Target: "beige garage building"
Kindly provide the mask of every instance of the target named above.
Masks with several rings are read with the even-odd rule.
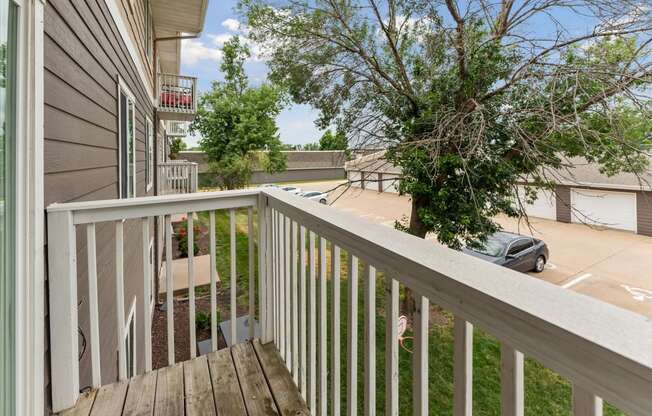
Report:
[[[642,176],[630,174],[620,174],[609,177],[601,173],[596,165],[588,163],[583,159],[579,158],[571,161],[573,168],[555,172],[557,185],[554,191],[539,190],[537,200],[525,207],[529,216],[555,220],[562,222],[584,223],[594,226],[624,230],[652,237],[652,169]],[[397,192],[401,174],[401,169],[384,159],[385,151],[380,151],[346,163],[345,167],[348,180],[351,186],[382,192]],[[524,186],[520,186],[518,192],[521,198],[524,194]]]

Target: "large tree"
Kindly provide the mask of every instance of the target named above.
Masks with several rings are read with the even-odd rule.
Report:
[[[201,136],[199,143],[202,150],[207,154],[211,172],[215,173],[222,188],[229,189],[241,188],[249,182],[254,167],[259,166],[271,174],[285,169],[285,158],[281,151],[282,146],[276,124],[276,118],[282,109],[283,97],[280,87],[270,84],[263,84],[257,87],[249,86],[243,64],[250,55],[250,50],[237,36],[224,43],[223,56],[220,68],[224,75],[224,81],[214,81],[211,90],[202,95],[199,100],[197,115],[191,126],[191,131],[199,132]]]
[[[411,195],[412,209],[407,231],[421,237],[433,231],[441,242],[454,248],[477,243],[499,227],[493,219],[496,214],[525,215],[522,201],[515,200],[516,183],[526,180],[534,187],[553,189],[554,173],[565,168],[571,159],[580,155],[609,173],[626,172],[640,173],[648,165],[645,155],[651,147],[646,91],[652,81],[651,38],[652,21],[649,0],[419,0],[241,0],[240,7],[250,26],[250,36],[269,52],[270,78],[285,85],[295,101],[310,104],[322,112],[317,124],[324,128],[334,124],[359,146],[369,144],[388,148],[387,158],[402,168],[401,192]],[[526,192],[527,200],[535,198],[536,192]]]
[[[340,130],[338,130],[333,134],[329,128],[322,136],[319,141],[319,146],[320,150],[348,150],[348,145],[346,136],[344,132]]]

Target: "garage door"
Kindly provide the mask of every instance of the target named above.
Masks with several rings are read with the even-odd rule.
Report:
[[[390,176],[383,174],[383,178],[382,185],[383,192],[396,193],[398,193],[398,176]]]
[[[368,173],[364,173],[364,179],[363,183],[365,189],[378,191],[378,174],[376,173],[366,172]]]
[[[545,190],[537,190],[537,199],[531,204],[526,204],[524,208],[528,216],[556,220],[556,198],[553,192]],[[523,201],[525,197],[525,187],[518,187],[520,201]]]
[[[361,183],[360,181],[361,177],[360,172],[356,171],[349,171],[348,174],[349,181],[351,182],[351,186],[356,187],[361,187]]]
[[[592,224],[612,228],[632,231],[636,232],[636,195],[632,193],[601,191],[581,189],[571,189],[572,222]]]

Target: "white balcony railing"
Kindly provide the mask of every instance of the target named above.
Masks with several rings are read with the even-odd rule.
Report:
[[[185,120],[192,116],[196,113],[197,101],[197,91],[196,78],[174,74],[170,74],[158,73],[158,111],[163,119],[180,120]]]
[[[159,163],[159,173],[161,187],[160,194],[188,193],[197,192],[198,184],[198,164],[184,160],[173,160],[167,162]]]
[[[216,294],[215,210],[227,210],[230,215],[230,313],[236,312],[236,210],[246,210],[248,221],[248,312],[261,323],[261,341],[274,343],[313,414],[324,415],[329,402],[337,410],[341,402],[340,380],[346,380],[348,414],[357,414],[359,400],[370,415],[376,407],[376,298],[377,270],[383,272],[385,281],[385,352],[386,415],[398,415],[398,303],[400,286],[410,287],[418,296],[416,318],[413,323],[414,345],[411,391],[416,416],[428,413],[428,334],[429,304],[437,304],[454,314],[454,415],[471,415],[473,376],[473,325],[499,339],[502,350],[501,381],[502,415],[522,415],[524,398],[523,356],[531,357],[572,382],[574,415],[602,415],[602,397],[629,415],[651,415],[652,407],[652,323],[644,317],[383,226],[370,224],[346,213],[272,188],[51,205],[48,209],[48,231],[52,383],[54,411],[74,405],[80,386],[77,282],[88,278],[89,347],[92,359],[91,386],[101,385],[100,356],[114,354],[99,347],[100,323],[109,323],[112,317],[100,317],[98,306],[95,224],[109,221],[115,228],[115,241],[108,243],[115,248],[116,275],[103,277],[115,280],[116,292],[105,296],[114,296],[119,312],[124,310],[124,281],[123,252],[125,241],[124,219],[141,223],[143,277],[128,275],[128,279],[143,279],[143,298],[148,299],[150,291],[147,257],[151,217],[165,216],[167,288],[172,284],[170,215],[188,214],[188,239],[193,241],[193,213],[208,211],[211,266],[211,310],[215,310]],[[172,290],[167,295],[167,320],[168,364],[174,364],[175,337],[187,337],[194,358],[195,324],[191,320],[188,334],[174,333]],[[345,323],[347,333],[357,334],[359,305],[364,313],[363,343],[351,335],[346,341],[346,351],[340,351],[340,326]],[[190,249],[188,260],[190,320],[194,319],[194,257]],[[150,324],[146,318],[144,341],[145,372],[151,370]],[[81,247],[88,262],[87,270],[76,270],[76,256]],[[119,378],[125,378],[125,350],[119,346]],[[116,327],[121,340],[125,330],[123,314],[118,312]],[[340,311],[340,298],[356,299],[362,290],[364,302],[350,302]],[[212,313],[211,339],[217,340],[217,321]],[[235,323],[229,327],[231,339],[237,339]],[[361,353],[363,371],[358,373],[357,354]],[[357,392],[358,378],[364,378],[363,391]],[[347,261],[347,272],[340,271],[340,261]],[[76,240],[85,231],[88,244]],[[149,304],[145,301],[144,316],[149,318]],[[359,277],[358,264],[365,265]],[[259,274],[253,274],[255,260]]]
[[[188,122],[184,121],[180,121],[168,120],[166,123],[166,135],[170,137],[184,137],[188,135]]]

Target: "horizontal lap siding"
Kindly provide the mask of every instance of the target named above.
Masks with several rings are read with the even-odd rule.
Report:
[[[571,205],[570,186],[562,186],[560,185],[556,187],[556,209],[557,221],[569,223],[571,222]]]
[[[637,233],[648,236],[652,236],[652,192],[644,192],[640,191],[642,192],[637,192],[636,199],[637,197]]]
[[[44,32],[44,175],[45,203],[113,199],[119,196],[118,134],[117,103],[118,79],[122,78],[136,98],[136,146],[137,196],[146,196],[145,177],[145,116],[154,121],[154,108],[132,59],[104,0],[58,0],[47,3],[45,9]],[[100,223],[96,227],[98,286],[100,305],[100,341],[102,381],[106,383],[116,379],[117,367],[117,333],[115,313],[115,227],[113,223]],[[125,225],[124,253],[125,275],[125,319],[134,296],[142,300],[142,269],[140,225],[138,221],[127,221]],[[77,244],[79,324],[88,344],[80,364],[81,387],[90,385],[90,341],[85,228],[81,225],[77,230]],[[137,334],[139,371],[143,371],[143,307],[140,302],[136,306]],[[49,404],[49,367],[46,371],[46,395]],[[46,363],[50,362],[49,352],[46,352]],[[154,236],[153,222],[151,229]]]

